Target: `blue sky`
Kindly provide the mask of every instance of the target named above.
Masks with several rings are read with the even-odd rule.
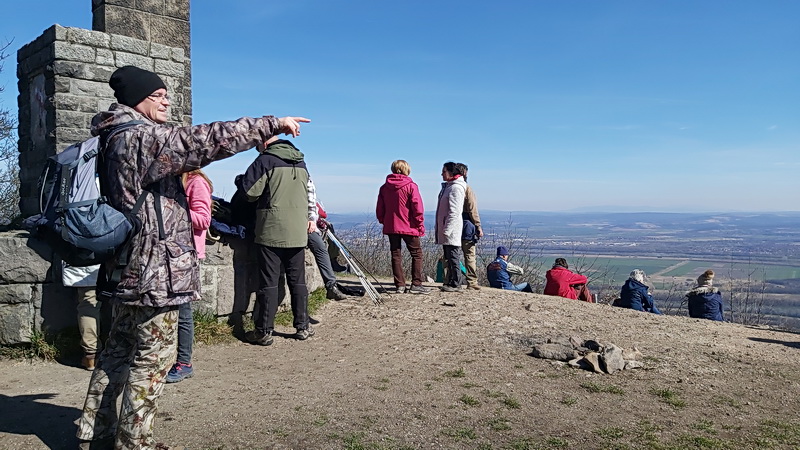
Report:
[[[373,211],[378,190],[395,158],[409,161],[428,210],[435,209],[442,163],[451,159],[467,163],[481,209],[551,211],[576,209],[658,211],[800,211],[800,18],[800,1],[539,1],[309,1],[276,2],[259,0],[197,1],[191,2],[194,123],[268,114],[303,115],[314,120],[294,142],[304,152],[322,202],[334,213]],[[90,0],[37,1],[37,8],[15,1],[0,18],[0,39],[14,39],[12,53],[54,23],[91,29]],[[233,176],[243,171],[255,155],[249,152],[208,167],[218,196],[231,197]],[[8,90],[0,99],[5,107],[16,107],[15,60],[8,59],[0,81]]]

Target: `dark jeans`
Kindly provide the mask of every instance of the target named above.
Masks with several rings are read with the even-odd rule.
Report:
[[[446,269],[445,271],[446,277],[444,281],[444,284],[451,287],[456,287],[460,286],[462,277],[461,276],[460,266],[461,246],[447,245],[443,245],[443,250]]]
[[[259,267],[259,290],[256,297],[257,304],[254,310],[255,331],[259,334],[264,334],[270,332],[274,329],[274,319],[281,301],[278,284],[281,273],[285,272],[290,295],[292,312],[294,317],[293,324],[297,330],[307,329],[309,324],[309,318],[307,310],[308,292],[305,282],[305,248],[287,248],[269,247],[256,244]]]
[[[191,364],[192,351],[193,347],[194,329],[192,306],[191,302],[179,305],[179,317],[177,335],[178,344],[177,345],[177,362],[185,364]]]
[[[392,270],[396,287],[401,287],[405,286],[406,282],[402,265],[402,242],[405,242],[407,248],[412,258],[412,285],[417,286],[422,285],[422,275],[423,255],[421,247],[420,238],[416,236],[397,234],[388,234],[392,264]]]
[[[309,233],[308,240],[308,247],[313,254],[321,276],[326,288],[329,288],[335,284],[337,280],[333,270],[330,257],[327,246],[321,236],[318,232]]]

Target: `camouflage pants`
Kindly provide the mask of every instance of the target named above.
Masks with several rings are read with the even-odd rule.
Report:
[[[108,439],[116,434],[115,449],[132,449],[141,450],[153,448],[152,430],[157,407],[156,402],[163,389],[166,375],[175,357],[178,311],[176,306],[159,308],[131,306],[115,303],[113,323],[106,346],[96,360],[96,367],[92,375],[82,415],[78,422],[78,438],[84,440],[95,440]],[[117,399],[122,392],[123,397],[118,419],[116,408]]]

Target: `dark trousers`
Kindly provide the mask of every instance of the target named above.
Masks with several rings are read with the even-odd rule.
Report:
[[[456,287],[460,286],[461,282],[460,258],[461,254],[461,246],[447,245],[443,245],[443,250],[446,270],[445,271],[445,277],[444,284],[451,287]]]
[[[193,348],[194,330],[192,302],[179,305],[179,318],[177,334],[178,341],[177,350],[177,362],[185,364],[191,364],[192,352]]]
[[[259,267],[259,289],[256,296],[256,306],[254,310],[255,331],[259,334],[271,332],[274,328],[274,319],[282,299],[279,294],[278,285],[281,273],[285,273],[290,295],[292,312],[294,317],[293,324],[296,329],[308,329],[309,319],[307,310],[308,292],[305,282],[305,255],[304,248],[287,248],[269,247],[256,244]]]
[[[421,246],[420,238],[416,236],[397,234],[388,234],[389,240],[394,281],[396,287],[401,287],[405,286],[406,282],[402,265],[402,242],[405,242],[407,248],[412,258],[412,285],[417,286],[422,285],[422,274],[423,256]]]

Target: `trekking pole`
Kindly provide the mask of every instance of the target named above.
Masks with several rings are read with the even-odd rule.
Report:
[[[373,274],[368,272],[363,272],[366,274],[370,276],[374,282],[375,283],[382,289],[382,292],[386,293],[389,291],[384,287],[382,282],[377,279]],[[351,259],[355,261],[363,267],[364,265],[356,256],[349,252],[349,251],[344,244],[340,242],[343,248],[348,252]]]
[[[365,290],[372,300],[375,305],[379,305],[381,302],[381,297],[379,293],[366,277],[364,273],[356,262],[354,257],[338,239],[333,233],[328,232],[328,237],[341,251],[343,256],[358,278]]]

